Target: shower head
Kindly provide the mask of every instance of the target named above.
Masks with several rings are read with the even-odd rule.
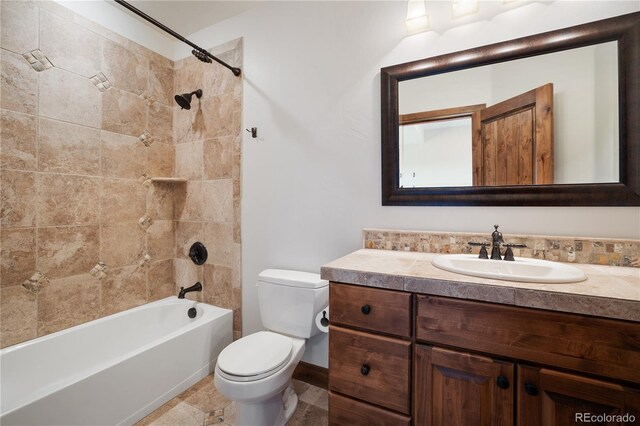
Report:
[[[176,103],[183,109],[185,109],[189,110],[191,107],[191,100],[193,95],[195,94],[197,98],[201,98],[202,96],[202,91],[203,90],[199,89],[197,90],[192,92],[179,95],[175,95],[174,99],[175,99]]]

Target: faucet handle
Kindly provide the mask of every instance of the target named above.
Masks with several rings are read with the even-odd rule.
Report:
[[[488,253],[486,248],[489,244],[490,243],[481,242],[483,243],[477,242],[468,242],[468,245],[473,246],[480,246],[481,248],[479,252],[479,256],[477,256],[481,259],[488,259]]]
[[[517,244],[508,243],[503,245],[508,248],[507,249],[504,256],[504,260],[509,261],[515,261],[514,255],[512,249],[513,248],[524,248],[528,247],[524,244]]]

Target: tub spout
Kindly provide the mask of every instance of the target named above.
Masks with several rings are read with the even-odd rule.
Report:
[[[192,286],[187,288],[181,287],[180,290],[178,297],[179,299],[183,299],[185,298],[185,294],[189,292],[202,291],[202,283],[198,282]]]

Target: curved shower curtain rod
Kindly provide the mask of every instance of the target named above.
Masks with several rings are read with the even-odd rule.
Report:
[[[213,60],[232,71],[235,76],[239,76],[241,73],[241,68],[233,67],[216,57],[204,49],[195,44],[161,23],[127,2],[123,0],[113,0],[117,3],[161,29],[181,41],[194,48],[192,54],[201,61],[210,63]]]

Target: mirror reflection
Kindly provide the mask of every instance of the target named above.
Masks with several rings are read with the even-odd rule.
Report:
[[[547,184],[602,183],[619,181],[618,89],[617,42],[609,42],[575,49],[399,82],[399,152],[400,188]]]

